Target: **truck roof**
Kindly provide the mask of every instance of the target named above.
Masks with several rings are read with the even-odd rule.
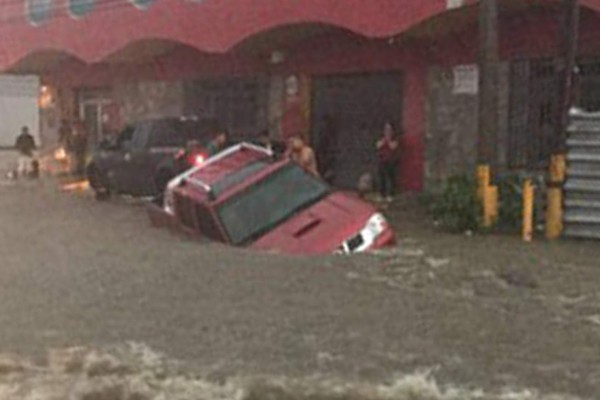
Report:
[[[242,143],[231,147],[219,153],[207,160],[204,164],[189,171],[185,179],[186,182],[198,186],[203,190],[210,193],[215,197],[234,186],[242,183],[265,168],[272,164],[272,153],[267,149],[247,143]]]

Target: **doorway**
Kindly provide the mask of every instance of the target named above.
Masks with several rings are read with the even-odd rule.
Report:
[[[390,73],[356,74],[318,77],[314,80],[312,100],[312,134],[311,141],[317,155],[321,172],[331,183],[340,188],[355,188],[360,177],[366,173],[377,175],[377,154],[375,148],[375,143],[381,134],[385,122],[389,120],[394,124],[397,130],[401,127],[402,101],[402,77],[400,73]]]
[[[110,128],[111,111],[115,107],[115,103],[111,100],[107,99],[91,99],[80,102],[79,116],[84,124],[88,135],[88,140],[90,145],[95,145],[113,133]]]

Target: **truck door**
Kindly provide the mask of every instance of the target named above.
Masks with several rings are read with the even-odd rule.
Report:
[[[110,186],[119,192],[123,191],[124,185],[124,169],[126,168],[125,155],[130,149],[133,138],[135,132],[135,128],[130,126],[124,129],[117,137],[114,143],[105,146],[101,146],[97,153],[96,160],[97,165],[107,178]]]
[[[115,160],[114,181],[116,186],[121,193],[136,195],[138,194],[138,189],[136,184],[134,171],[137,161],[147,142],[150,126],[149,122],[140,122],[136,127],[131,140],[123,144],[119,160]]]
[[[185,145],[179,125],[178,120],[158,120],[148,124],[145,128],[143,138],[131,151],[128,158],[129,168],[129,177],[128,177],[131,194],[142,196],[152,196],[157,194],[154,182],[155,173],[158,166],[166,157],[174,157],[177,151]]]

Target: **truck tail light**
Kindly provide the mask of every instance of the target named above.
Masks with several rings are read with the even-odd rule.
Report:
[[[198,166],[202,164],[206,161],[206,158],[204,154],[196,154],[193,159],[193,164],[196,166]]]

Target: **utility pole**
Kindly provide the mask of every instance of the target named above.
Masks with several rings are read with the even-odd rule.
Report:
[[[579,0],[563,0],[562,8],[563,16],[563,21],[561,33],[561,52],[558,73],[560,85],[560,108],[559,112],[560,119],[557,125],[556,140],[554,147],[554,153],[559,154],[566,152],[567,129],[569,116],[569,111],[572,106],[574,101],[575,75],[580,13]]]
[[[498,213],[498,187],[492,184],[492,178],[498,163],[498,80],[499,49],[498,40],[498,0],[479,0],[479,43],[478,66],[479,73],[478,122],[478,166],[477,170],[478,184],[478,194],[483,206],[483,226],[489,228],[495,223]]]
[[[575,73],[580,11],[578,0],[563,0],[562,5],[563,22],[561,32],[559,64],[558,72],[559,84],[559,108],[557,113],[559,117],[557,124],[553,146],[553,154],[550,160],[550,178],[548,182],[546,216],[546,238],[551,239],[559,238],[563,230],[564,211],[563,206],[563,188],[566,171],[567,131],[569,119],[569,111],[574,102]]]
[[[498,67],[499,61],[498,28],[498,0],[479,0],[479,53],[478,57],[479,77],[479,99],[478,122],[478,165],[488,165],[493,172],[497,164],[498,128]]]

